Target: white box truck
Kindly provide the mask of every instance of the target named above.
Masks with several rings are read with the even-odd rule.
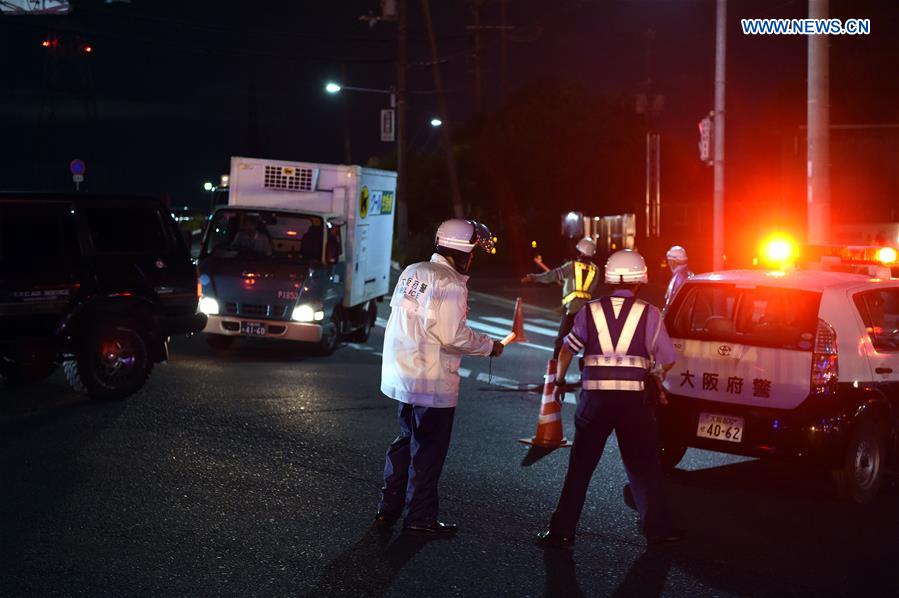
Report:
[[[211,347],[224,350],[242,335],[316,343],[323,354],[331,353],[343,337],[358,341],[366,340],[377,316],[375,302],[390,292],[390,265],[394,223],[396,176],[394,172],[349,165],[336,165],[238,157],[231,158],[229,205],[217,209],[209,218],[199,259],[200,279],[202,286],[201,309],[209,318],[205,331]]]

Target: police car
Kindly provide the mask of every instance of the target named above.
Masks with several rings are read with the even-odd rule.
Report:
[[[887,468],[896,469],[899,452],[897,417],[899,410],[899,280],[891,277],[888,265],[897,261],[893,248],[819,248],[806,251],[816,269],[779,268],[764,270],[734,270],[697,275],[682,286],[666,317],[666,325],[679,356],[665,381],[670,403],[659,411],[663,465],[674,468],[688,447],[756,457],[796,458],[831,469],[839,496],[862,504],[874,498]]]

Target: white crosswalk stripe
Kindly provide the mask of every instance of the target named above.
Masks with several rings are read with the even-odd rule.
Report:
[[[534,325],[525,320],[523,327],[526,332],[532,332],[536,334],[547,336],[555,338],[557,332],[557,328],[550,328]],[[513,322],[511,319],[500,317],[489,316],[480,318],[487,322],[510,328],[511,329]]]

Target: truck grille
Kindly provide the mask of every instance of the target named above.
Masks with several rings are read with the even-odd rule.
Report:
[[[289,191],[304,192],[313,191],[313,169],[306,168],[286,167],[274,165],[265,165],[264,170],[264,186],[265,188]]]
[[[286,317],[289,306],[280,304],[272,304],[268,305],[231,302],[226,302],[224,305],[225,314],[234,315],[256,317],[267,317],[281,319]]]

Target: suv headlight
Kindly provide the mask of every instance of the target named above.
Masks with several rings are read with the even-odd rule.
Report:
[[[200,312],[209,315],[219,315],[219,306],[218,301],[211,297],[201,297],[198,304],[198,308]]]
[[[307,322],[320,321],[324,319],[324,311],[320,310],[315,310],[312,306],[305,304],[294,307],[292,315],[293,320],[301,322]]]

